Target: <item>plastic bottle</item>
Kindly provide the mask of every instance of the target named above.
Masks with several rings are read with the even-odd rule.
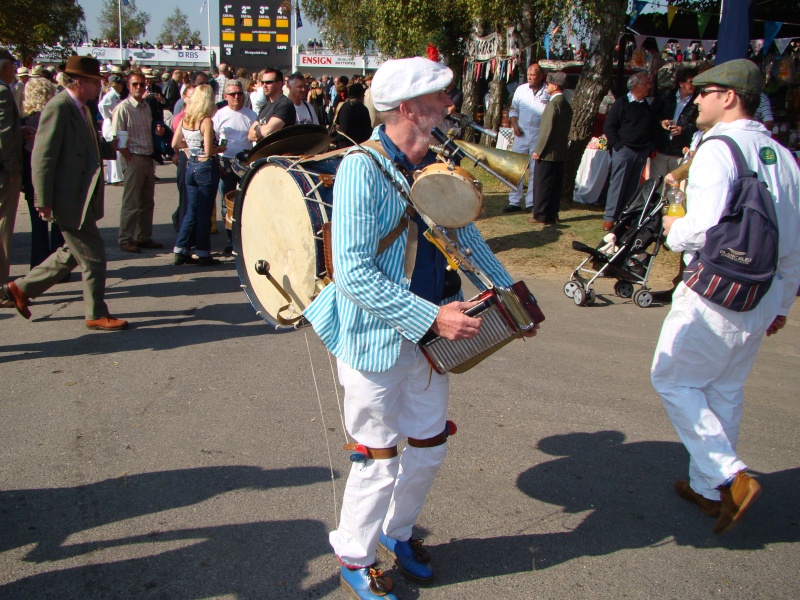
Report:
[[[677,183],[670,183],[664,197],[668,201],[667,216],[682,217],[686,215],[685,204],[686,196]]]

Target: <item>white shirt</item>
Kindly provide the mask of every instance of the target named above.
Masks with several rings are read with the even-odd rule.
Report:
[[[294,105],[296,112],[296,125],[307,124],[319,124],[316,113],[308,102],[301,100],[300,105]]]
[[[800,170],[791,154],[779,144],[771,139],[764,125],[746,118],[730,123],[718,123],[704,134],[705,141],[698,149],[690,168],[687,190],[687,214],[673,223],[666,242],[673,251],[686,251],[685,262],[690,262],[694,254],[704,246],[707,230],[718,223],[723,209],[727,202],[736,173],[730,150],[723,142],[707,140],[714,135],[726,135],[734,139],[741,149],[748,166],[756,171],[760,180],[766,183],[774,200],[779,230],[779,256],[777,276],[784,279],[784,295],[780,315],[787,315],[794,301],[800,280]]]
[[[693,94],[686,95],[686,98],[682,98],[679,89],[676,93],[676,106],[674,115],[672,121],[676,124],[684,109],[692,98]]]
[[[534,91],[528,83],[518,87],[515,91],[508,117],[517,117],[519,128],[523,131],[525,142],[529,144],[535,144],[541,122],[541,117],[550,98],[545,89],[546,85],[542,85],[538,91]],[[515,143],[517,139],[515,135]]]
[[[99,111],[104,119],[112,120],[112,114],[114,109],[121,101],[120,95],[111,87],[103,97],[98,105]]]
[[[211,120],[218,140],[223,137],[228,141],[223,157],[232,159],[238,153],[245,150],[250,150],[253,146],[252,142],[247,139],[249,128],[258,116],[253,110],[243,107],[237,112],[226,106],[217,111]]]

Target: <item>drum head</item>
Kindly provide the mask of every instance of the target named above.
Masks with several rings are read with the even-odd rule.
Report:
[[[280,320],[299,316],[319,291],[317,287],[318,249],[314,229],[304,197],[296,179],[307,177],[303,172],[290,173],[280,164],[261,161],[252,166],[242,183],[236,199],[234,210],[233,235],[237,269],[246,295],[260,316],[278,329],[291,329],[295,327]],[[269,272],[291,299],[290,303],[268,278],[256,271],[258,260],[269,264]],[[283,308],[289,303],[290,309]]]
[[[450,168],[441,162],[424,168],[412,185],[411,198],[417,209],[428,217],[437,225],[447,228],[456,228],[465,226],[475,221],[482,211],[483,194],[479,183],[475,182],[471,174],[461,167]]]
[[[276,155],[311,156],[329,149],[331,142],[330,136],[324,127],[312,124],[304,124],[281,129],[267,136],[258,142],[249,153],[246,160],[242,164],[249,164],[258,159]]]

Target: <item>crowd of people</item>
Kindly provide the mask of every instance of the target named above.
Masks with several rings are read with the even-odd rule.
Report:
[[[165,49],[184,50],[205,50],[205,48],[199,39],[192,39],[185,41],[181,39],[171,44],[165,44],[158,40],[155,45],[148,41],[144,41],[136,39],[131,39],[123,44],[123,48],[136,49],[156,49],[161,50]],[[120,48],[120,43],[118,39],[108,39],[92,38],[90,41],[92,46],[108,48]]]
[[[128,324],[112,316],[104,300],[106,257],[97,222],[103,215],[103,189],[119,171],[103,162],[121,161],[123,193],[118,241],[121,252],[135,253],[163,247],[152,235],[156,159],[170,156],[178,168],[178,204],[173,264],[213,267],[209,237],[216,197],[235,188],[239,178],[231,163],[237,154],[286,127],[317,123],[342,134],[336,145],[369,140],[369,145],[342,158],[334,185],[332,256],[336,276],[303,313],[337,362],[353,462],[343,497],[341,517],[329,540],[341,566],[341,584],[360,599],[395,598],[392,579],[375,566],[379,552],[390,557],[403,575],[425,585],[434,579],[433,559],[414,534],[415,523],[446,452],[448,438],[456,429],[447,419],[448,376],[433,371],[417,345],[430,334],[454,341],[475,338],[483,321],[466,313],[477,302],[464,302],[459,279],[448,275],[447,260],[426,235],[422,217],[407,207],[415,172],[437,161],[431,134],[455,108],[452,70],[437,62],[419,57],[386,61],[371,78],[315,78],[265,67],[252,77],[223,63],[217,73],[173,71],[162,76],[146,68],[104,72],[94,58],[71,56],[59,76],[62,93],[43,71],[30,75],[17,105],[13,54],[0,48],[0,127],[2,260],[0,304],[30,318],[30,303],[79,265],[83,274],[87,328],[115,331]],[[776,214],[775,271],[760,299],[739,312],[712,300],[689,280],[678,285],[655,352],[650,378],[690,456],[688,479],[675,483],[675,492],[715,519],[714,532],[721,535],[739,523],[762,492],[736,451],[745,382],[763,337],[783,329],[800,281],[800,172],[793,158],[756,119],[765,82],[757,66],[742,58],[699,73],[687,70],[676,77],[676,87],[650,105],[648,73],[634,74],[608,114],[605,131],[614,156],[605,222],[611,223],[653,149],[657,169],[670,173],[679,147],[698,130],[707,137],[697,148],[688,175],[686,216],[663,218],[666,243],[691,265],[739,187],[736,155],[716,137],[727,136],[768,191],[765,199]],[[548,226],[558,222],[558,201],[572,110],[564,97],[565,75],[533,64],[527,69],[528,84],[516,88],[510,113],[516,148],[533,161],[526,204],[533,211],[532,222]],[[42,261],[25,276],[9,282],[10,241],[26,159],[32,183],[31,217],[56,222],[65,242],[59,246],[54,231],[37,233]],[[509,287],[514,281],[471,223],[448,232],[496,286]],[[506,212],[522,211],[522,187],[512,192]],[[730,292],[735,297],[742,285],[734,282]]]

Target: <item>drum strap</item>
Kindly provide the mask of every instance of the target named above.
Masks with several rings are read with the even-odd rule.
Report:
[[[379,141],[372,140],[360,145],[354,152],[361,152],[370,157],[384,176],[388,179],[390,183],[407,202],[406,209],[399,223],[384,237],[379,242],[377,252],[378,256],[387,250],[401,235],[407,228],[408,234],[404,260],[404,273],[407,280],[411,279],[415,265],[419,234],[418,227],[414,219],[416,214],[408,194],[399,182],[389,173],[375,156],[363,147],[367,147],[374,150],[383,156],[389,158]],[[333,281],[332,242],[332,222],[323,224],[322,231],[325,266],[329,278]]]

